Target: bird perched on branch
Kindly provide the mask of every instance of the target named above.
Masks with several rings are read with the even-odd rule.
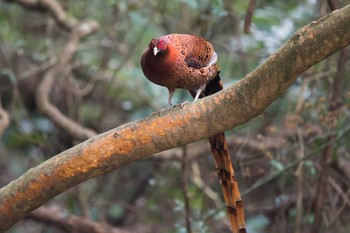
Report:
[[[171,100],[176,88],[187,89],[196,100],[211,95],[223,89],[219,75],[219,69],[217,63],[217,56],[211,43],[200,37],[192,35],[182,34],[169,34],[158,38],[152,39],[141,60],[141,64],[144,75],[153,83],[166,87],[169,93],[167,108],[172,106]],[[220,182],[222,187],[230,221],[234,233],[246,233],[243,205],[231,161],[224,133],[221,133],[209,138],[211,149],[215,162]]]

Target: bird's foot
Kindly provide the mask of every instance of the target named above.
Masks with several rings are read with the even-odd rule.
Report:
[[[149,115],[151,116],[158,115],[158,116],[162,116],[165,111],[170,109],[172,107],[168,108],[169,107],[165,108],[164,108],[159,111],[153,112]]]
[[[179,104],[173,105],[172,104],[169,106],[160,110],[160,111],[153,112],[149,115],[151,116],[158,115],[158,116],[162,116],[165,111],[173,108],[179,107],[180,109],[184,108],[184,106],[190,103],[189,101],[185,101],[185,102]]]
[[[174,105],[174,107],[180,107],[181,109],[185,107],[184,106],[190,103],[189,101],[185,101],[185,102],[178,104]]]

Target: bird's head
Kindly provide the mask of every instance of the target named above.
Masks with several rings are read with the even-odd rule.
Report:
[[[153,50],[154,57],[155,56],[158,54],[162,54],[166,52],[167,50],[167,44],[165,40],[163,39],[152,39],[150,45],[150,49]]]

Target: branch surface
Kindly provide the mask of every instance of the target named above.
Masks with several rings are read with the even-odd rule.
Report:
[[[350,5],[342,9],[335,11],[327,16],[299,30],[277,51],[255,70],[240,81],[227,89],[209,97],[187,105],[182,109],[175,109],[166,112],[161,116],[155,116],[132,122],[121,126],[99,135],[92,137],[78,145],[55,156],[34,168],[29,170],[17,179],[0,189],[0,232],[8,229],[26,215],[57,195],[74,186],[86,180],[112,171],[131,162],[147,157],[155,153],[203,139],[219,133],[244,123],[258,115],[291,85],[302,72],[344,47],[350,44]]]

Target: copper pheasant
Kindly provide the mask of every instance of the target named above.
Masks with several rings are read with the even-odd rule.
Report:
[[[196,100],[215,93],[223,89],[219,75],[219,69],[217,63],[217,56],[211,43],[204,39],[198,36],[183,34],[171,34],[152,39],[141,60],[141,64],[143,72],[150,81],[156,84],[166,87],[169,92],[168,103],[167,107],[170,108],[172,104],[171,100],[176,88],[187,89]],[[226,204],[233,232],[236,233],[246,233],[243,205],[231,161],[224,133],[221,133],[209,138],[212,153],[216,164],[216,168],[223,191]]]

